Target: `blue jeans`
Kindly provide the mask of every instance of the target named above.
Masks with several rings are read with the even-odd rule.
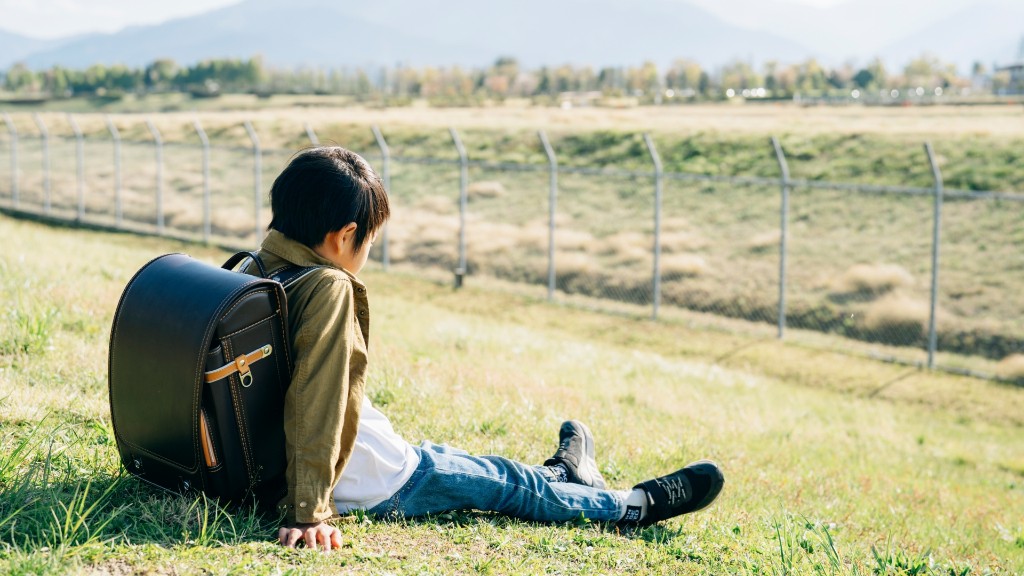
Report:
[[[621,492],[601,490],[577,484],[558,482],[546,467],[525,465],[499,456],[473,456],[464,451],[424,441],[421,446],[414,448],[420,456],[420,463],[408,481],[391,498],[367,511],[378,517],[415,517],[448,511],[471,509],[496,512],[520,519],[544,522],[570,521],[581,517],[598,521],[618,521],[624,501]]]

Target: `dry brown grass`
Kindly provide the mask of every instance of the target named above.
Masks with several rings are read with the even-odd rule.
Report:
[[[252,120],[260,131],[264,146],[279,145],[278,140],[301,133],[303,123],[321,126],[337,123],[377,124],[385,128],[408,126],[446,128],[450,126],[507,129],[534,129],[539,126],[593,129],[641,130],[670,133],[706,131],[724,131],[747,134],[786,133],[830,134],[836,133],[978,135],[1019,135],[1019,108],[1007,106],[937,106],[902,108],[827,107],[802,107],[790,104],[733,106],[710,104],[687,106],[561,109],[557,108],[510,106],[492,106],[482,115],[479,108],[428,108],[295,107],[285,98],[275,99],[281,107],[256,110],[241,109],[256,102],[255,97],[233,96],[218,105],[238,107],[236,111],[203,111],[173,112],[156,115],[137,113],[115,115],[114,120],[122,132],[149,138],[144,126],[146,118],[152,116],[166,139],[196,139],[191,122],[198,117],[210,134],[225,122],[234,126],[228,135],[243,144],[248,141],[240,127],[245,120]],[[75,114],[85,132],[101,134],[105,131],[103,114]],[[52,133],[71,133],[63,114],[43,113]],[[19,132],[26,134],[38,133],[29,114],[16,114]],[[293,126],[292,130],[270,130],[271,125]]]
[[[1013,354],[1003,359],[996,367],[997,375],[1001,378],[1015,382],[1024,385],[1024,354]]]
[[[631,244],[622,244],[616,246],[614,250],[608,251],[608,262],[614,267],[630,267],[635,266],[652,261],[652,254],[650,250],[643,247]]]
[[[705,248],[709,242],[698,233],[687,231],[675,231],[662,233],[660,240],[662,251],[666,253],[680,253],[691,252]]]
[[[506,192],[504,185],[500,182],[496,181],[479,181],[470,183],[467,189],[467,195],[470,200],[477,199],[489,199],[498,198],[504,196]]]
[[[879,295],[891,292],[900,288],[911,287],[914,283],[914,278],[907,270],[900,266],[892,264],[856,264],[847,269],[833,284],[832,289],[833,293],[844,294],[858,294]]]
[[[594,245],[594,250],[597,254],[610,257],[614,260],[619,260],[627,258],[639,248],[650,252],[650,242],[645,236],[637,232],[621,232],[602,238],[599,243]]]
[[[890,293],[871,303],[866,309],[860,320],[861,325],[866,329],[874,333],[891,332],[899,332],[908,338],[921,335],[928,323],[930,311],[929,302],[917,299],[901,293]]]
[[[749,238],[746,243],[746,247],[750,252],[761,253],[778,248],[780,241],[780,234],[778,230],[759,233]]]
[[[555,258],[559,276],[572,277],[592,274],[598,270],[598,266],[593,257],[588,254],[580,252],[558,252]]]
[[[457,210],[457,204],[452,198],[445,196],[433,195],[423,197],[416,202],[416,208],[421,210],[438,214],[454,214]]]
[[[565,229],[561,228],[556,231],[555,240],[556,247],[560,251],[585,251],[593,248],[596,243],[595,237],[589,232],[571,229]],[[545,249],[547,245],[546,236],[544,242]]]
[[[701,256],[694,254],[687,254],[682,253],[666,255],[660,261],[660,267],[663,281],[669,281],[684,278],[692,278],[700,276],[706,273],[708,269],[707,261]]]

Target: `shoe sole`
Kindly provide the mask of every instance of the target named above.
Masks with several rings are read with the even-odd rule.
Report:
[[[720,468],[716,463],[710,460],[704,459],[689,464],[688,467],[693,466],[709,465],[714,471],[714,475],[712,485],[709,491],[697,507],[687,512],[687,514],[699,511],[711,505],[717,498],[724,486],[724,476]]]

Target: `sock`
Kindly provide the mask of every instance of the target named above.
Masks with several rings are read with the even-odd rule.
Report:
[[[563,483],[568,482],[568,472],[563,464],[554,464],[546,467],[550,470],[554,476],[554,482],[561,482]]]
[[[621,515],[618,521],[637,522],[643,519],[647,514],[648,501],[646,493],[640,489],[634,489],[627,492],[622,492],[623,498],[623,504],[621,510]]]

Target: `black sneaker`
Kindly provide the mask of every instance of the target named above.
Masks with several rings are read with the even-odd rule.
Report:
[[[603,477],[598,469],[595,458],[594,441],[590,431],[582,422],[571,420],[562,423],[559,433],[559,448],[551,458],[544,462],[545,467],[561,464],[567,470],[567,481],[600,489],[605,489],[606,485]]]
[[[637,484],[634,488],[643,490],[647,497],[647,514],[643,519],[636,521],[627,520],[623,523],[645,526],[680,515],[697,511],[706,507],[712,503],[721,491],[724,484],[723,474],[716,464],[708,460],[702,460],[690,464],[676,472]]]

